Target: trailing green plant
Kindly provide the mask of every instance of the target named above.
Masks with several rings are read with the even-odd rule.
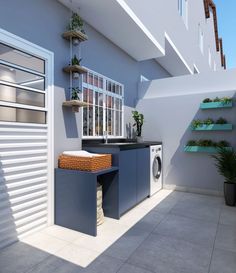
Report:
[[[74,56],[71,60],[71,64],[74,65],[79,65],[79,67],[82,60],[82,58],[78,59],[76,55],[74,55]]]
[[[202,121],[199,119],[195,120],[193,120],[191,124],[191,126],[194,130],[195,129],[202,126],[203,125],[203,121]]]
[[[72,87],[71,90],[71,100],[79,100],[79,93],[81,93],[81,89],[80,91],[79,87]]]
[[[137,111],[132,111],[132,116],[135,121],[135,125],[134,123],[133,126],[136,126],[136,136],[140,137],[142,133],[142,128],[144,121],[144,115],[140,113]]]
[[[68,30],[72,30],[74,31],[78,30],[84,33],[83,27],[84,23],[82,19],[77,13],[73,13],[71,17],[70,22],[68,26]]]
[[[214,120],[210,118],[207,118],[207,119],[203,121],[203,124],[209,125],[214,124]]]
[[[190,140],[187,142],[187,146],[198,146],[198,144],[196,140]]]
[[[221,117],[218,119],[217,119],[215,123],[218,124],[227,124],[227,120]]]
[[[213,101],[209,98],[205,98],[203,101],[203,103],[209,103]]]
[[[212,157],[215,161],[215,166],[217,167],[219,174],[223,176],[225,178],[225,182],[230,183],[236,183],[236,152],[232,150],[227,150],[222,147],[218,149],[218,153],[216,155],[212,155]]]

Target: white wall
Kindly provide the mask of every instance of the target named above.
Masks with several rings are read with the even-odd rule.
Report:
[[[236,90],[236,70],[227,70],[229,71],[211,72],[203,74],[192,75],[141,83],[139,93],[140,100],[137,105],[137,110],[143,113],[145,117],[145,122],[143,130],[144,140],[154,140],[163,142],[163,163],[164,169],[163,174],[164,184],[166,188],[176,188],[194,191],[218,194],[222,192],[223,178],[219,176],[211,158],[208,154],[194,153],[185,153],[183,150],[186,143],[189,139],[209,138],[215,141],[227,140],[236,148],[236,142],[235,129],[231,132],[193,132],[188,128],[192,120],[197,118],[204,119],[210,117],[214,119],[221,117],[225,117],[228,121],[236,126],[236,107],[231,109],[213,110],[200,110],[199,105],[202,100],[207,97],[213,98],[217,96],[235,96]]]

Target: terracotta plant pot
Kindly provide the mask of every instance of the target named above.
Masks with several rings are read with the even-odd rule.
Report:
[[[236,185],[235,183],[231,183],[225,182],[224,185],[224,190],[225,204],[229,206],[235,206],[236,204]]]

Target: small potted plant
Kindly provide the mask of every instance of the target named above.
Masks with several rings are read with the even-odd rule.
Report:
[[[221,147],[222,148],[218,148],[218,152],[216,155],[212,155],[212,156],[215,160],[215,164],[217,168],[220,175],[224,176],[225,180],[224,185],[224,193],[225,201],[226,205],[231,206],[235,206],[236,202],[236,152],[232,150],[227,150]]]
[[[140,113],[137,111],[132,111],[132,116],[135,121],[135,125],[134,123],[133,126],[136,126],[136,136],[137,142],[141,142],[143,141],[142,136],[142,128],[144,121],[144,115]]]
[[[85,32],[83,28],[84,23],[82,19],[77,13],[73,13],[71,17],[70,22],[68,26],[68,30],[71,31],[78,31],[84,34],[85,34]],[[73,43],[74,45],[78,45],[80,41],[78,40],[80,39],[74,38],[73,39]]]
[[[71,100],[80,100],[79,95],[80,92],[81,94],[81,89],[80,91],[79,87],[72,87],[71,90]]]
[[[74,55],[74,56],[71,60],[71,65],[73,66],[78,65],[79,67],[82,59],[83,58],[78,59],[76,55]],[[73,79],[79,79],[80,74],[77,72],[73,72]]]

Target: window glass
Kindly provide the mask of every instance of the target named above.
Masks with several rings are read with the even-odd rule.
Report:
[[[122,136],[123,132],[122,128],[123,126],[122,122],[123,112],[123,87],[122,85],[92,71],[89,71],[87,74],[83,75],[83,101],[88,102],[91,106],[83,109],[83,137],[92,137],[103,136],[104,131],[107,131],[108,135],[113,136]]]
[[[24,86],[32,88],[41,90],[45,90],[45,81],[44,77],[28,72],[8,66],[0,64],[0,80],[3,81],[15,84],[21,85],[22,87]]]
[[[11,63],[16,65],[21,66],[25,68],[33,70],[43,74],[45,73],[45,61],[39,58],[35,57],[31,55],[21,51],[13,48],[7,45],[0,43],[0,60]]]
[[[40,107],[45,107],[45,94],[34,92],[18,88],[13,87],[6,85],[0,84],[0,100],[10,102],[22,104],[35,106]]]
[[[37,111],[33,110],[25,109],[10,107],[0,106],[0,120],[2,121],[11,122],[15,122],[30,123],[45,124],[46,122],[46,112],[41,111]]]

